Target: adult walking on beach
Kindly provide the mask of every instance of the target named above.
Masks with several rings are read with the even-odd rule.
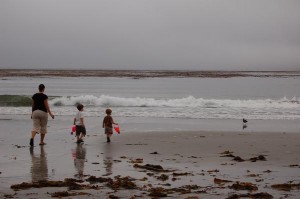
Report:
[[[32,113],[31,117],[33,122],[33,128],[31,133],[30,146],[34,146],[34,138],[37,133],[40,133],[41,135],[40,141],[40,145],[44,145],[46,144],[44,141],[45,135],[47,132],[48,112],[53,119],[54,119],[54,115],[51,113],[48,102],[48,97],[45,93],[44,95],[45,88],[44,84],[40,84],[38,90],[39,88],[39,92],[33,95],[32,98]]]

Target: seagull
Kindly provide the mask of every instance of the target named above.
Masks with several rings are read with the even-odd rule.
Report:
[[[249,122],[247,120],[243,118],[242,120],[243,122],[243,129],[247,128],[247,124],[245,123]]]

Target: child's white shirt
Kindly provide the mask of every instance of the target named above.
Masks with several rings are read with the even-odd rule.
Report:
[[[80,118],[84,118],[84,115],[82,111],[78,111],[75,117],[75,125],[82,125]]]

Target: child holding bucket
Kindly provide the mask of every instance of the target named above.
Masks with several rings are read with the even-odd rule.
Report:
[[[76,131],[77,143],[79,143],[83,142],[82,138],[86,135],[86,131],[85,127],[84,118],[83,110],[84,106],[82,104],[78,104],[77,107],[78,111],[74,119],[73,125],[76,125]]]
[[[110,142],[111,141],[110,138],[112,136],[113,132],[113,124],[117,125],[119,124],[114,122],[112,117],[111,116],[112,110],[110,109],[106,109],[106,114],[108,114],[104,117],[103,122],[103,128],[105,129],[105,133],[107,137],[107,142]]]

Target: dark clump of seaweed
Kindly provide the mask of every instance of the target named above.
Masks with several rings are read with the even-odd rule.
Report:
[[[194,175],[191,173],[187,172],[179,173],[173,172],[173,174],[171,175],[176,176],[181,176]]]
[[[228,187],[235,190],[245,190],[254,191],[258,190],[258,188],[255,184],[248,182],[237,182]]]
[[[91,176],[87,179],[85,180],[91,183],[102,183],[107,182],[111,180],[111,178],[108,178],[100,177]]]
[[[266,161],[266,160],[265,156],[262,155],[258,155],[260,156],[255,157],[248,159],[252,162],[261,161]]]
[[[236,156],[232,159],[235,161],[240,162],[244,162],[245,160],[239,156]]]
[[[246,194],[234,194],[226,198],[227,199],[235,199],[244,198],[259,199],[271,199],[274,197],[268,193],[258,193],[250,194],[252,193],[248,193]]]
[[[300,183],[296,184],[290,183],[286,183],[282,184],[275,184],[270,186],[274,189],[276,189],[282,191],[291,191],[293,189],[300,189]]]
[[[62,191],[60,192],[56,192],[51,194],[51,197],[55,197],[60,198],[64,197],[79,196],[86,195],[90,195],[90,194],[82,192],[76,193],[71,193],[67,191]]]
[[[121,188],[128,189],[136,189],[137,187],[137,185],[132,181],[135,181],[135,179],[131,178],[128,176],[124,177],[116,176],[114,181],[113,179],[108,180],[107,185],[109,187],[114,190],[117,190]]]
[[[167,190],[161,187],[155,187],[157,188],[153,188],[149,189],[149,196],[154,197],[167,197]]]
[[[47,187],[62,187],[67,186],[65,182],[63,181],[51,181],[45,180],[41,180],[39,181],[28,183],[29,182],[24,182],[20,184],[11,185],[11,189],[17,190],[20,189],[38,188]]]
[[[169,176],[165,174],[162,174],[156,178],[159,180],[165,181],[169,179]]]
[[[75,190],[90,189],[97,189],[97,186],[93,186],[78,184],[83,182],[82,180],[78,180],[70,178],[67,178],[63,181],[53,181],[43,180],[27,183],[29,182],[24,182],[20,184],[16,184],[11,186],[11,189],[18,190],[33,188],[54,187],[68,187],[70,191],[71,190]]]
[[[65,197],[74,196],[74,194],[72,194],[67,191],[62,191],[60,192],[56,192],[51,194],[51,197],[59,197],[57,198]]]
[[[222,179],[214,178],[214,183],[216,184],[220,184],[220,185],[231,182],[233,181],[227,180]]]
[[[160,165],[144,164],[146,165],[134,164],[133,167],[138,168],[149,170],[159,172],[170,172],[170,170],[166,170]]]

